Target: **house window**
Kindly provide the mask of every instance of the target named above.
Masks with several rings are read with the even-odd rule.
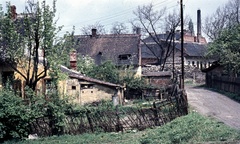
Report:
[[[188,65],[190,65],[190,61],[188,61]]]
[[[94,85],[92,84],[81,84],[81,89],[93,89]]]
[[[195,61],[192,61],[192,66],[195,66]]]
[[[72,90],[76,90],[76,86],[72,86]]]
[[[119,55],[118,58],[120,60],[129,60],[131,58],[131,54],[122,54],[124,55]]]

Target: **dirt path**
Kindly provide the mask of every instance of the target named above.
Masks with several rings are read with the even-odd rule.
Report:
[[[197,111],[202,114],[208,116],[214,117],[218,120],[234,128],[239,129],[240,129],[240,104],[230,99],[223,95],[206,89],[202,87],[200,87],[186,86],[186,90],[189,104]]]

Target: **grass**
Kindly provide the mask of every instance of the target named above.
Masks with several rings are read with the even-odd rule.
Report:
[[[95,144],[116,144],[114,143],[121,144],[153,144],[160,143],[164,144],[179,143],[202,143],[206,142],[217,143],[228,143],[235,142],[240,140],[240,131],[231,128],[227,126],[222,123],[206,117],[202,116],[194,112],[192,112],[186,116],[180,117],[165,125],[164,126],[151,129],[147,129],[143,131],[132,131],[121,133],[99,133],[78,135],[74,136],[68,135],[60,136],[56,136],[34,140],[26,140],[18,142],[24,144],[50,144],[54,143],[59,144],[77,144],[81,143],[88,144],[88,143]],[[8,143],[14,143],[12,142],[5,142]]]

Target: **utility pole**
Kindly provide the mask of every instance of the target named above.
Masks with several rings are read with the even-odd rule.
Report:
[[[181,24],[181,65],[182,63],[181,71],[182,75],[181,73],[181,81],[180,79],[181,83],[181,89],[185,90],[184,89],[184,64],[183,49],[184,39],[183,24],[184,26],[183,21],[183,0],[180,0],[180,10]]]
[[[173,58],[172,56],[173,62],[173,69],[172,67],[173,71],[173,79],[175,79],[175,26],[172,31],[173,33],[172,32],[173,36]]]

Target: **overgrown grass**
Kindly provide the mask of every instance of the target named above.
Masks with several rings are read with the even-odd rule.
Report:
[[[134,131],[127,132],[121,133],[104,133],[86,134],[73,136],[67,135],[57,137],[57,136],[53,137],[43,138],[35,140],[26,140],[17,143],[30,144],[43,144],[41,143],[48,144],[57,143],[61,144],[72,143],[70,144],[89,143],[99,144],[105,143],[114,144],[112,143],[127,144],[139,144],[139,143],[143,144],[170,143],[200,143],[209,142],[213,143],[230,142],[235,142],[240,140],[240,131],[235,130],[230,128],[222,123],[215,121],[212,119],[202,116],[194,112],[192,112],[186,116],[181,117],[176,119],[169,123],[163,126],[152,129],[147,129],[143,131],[134,132]],[[14,143],[12,142],[5,142],[8,143]]]

